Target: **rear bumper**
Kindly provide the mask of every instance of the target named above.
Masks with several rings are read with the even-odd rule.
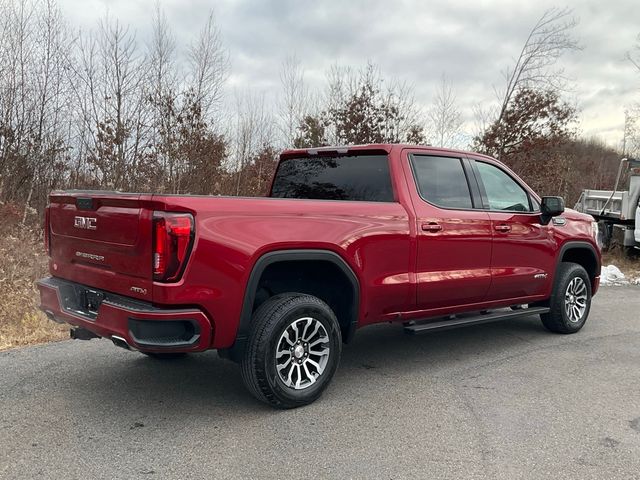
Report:
[[[40,308],[54,321],[86,329],[101,337],[111,339],[119,337],[126,340],[130,347],[143,351],[153,352],[178,351],[183,352],[208,350],[212,342],[212,323],[202,311],[196,308],[174,309],[157,308],[151,304],[95,289],[54,277],[48,277],[37,282],[41,299]],[[98,309],[88,309],[83,299],[87,292],[91,292],[94,298],[100,298]]]

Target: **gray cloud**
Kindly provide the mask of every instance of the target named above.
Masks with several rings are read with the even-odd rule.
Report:
[[[515,2],[504,0],[429,2],[417,0],[386,1],[344,0],[307,1],[303,0],[250,1],[246,0],[166,0],[161,3],[169,18],[179,43],[185,45],[203,23],[209,9],[213,7],[232,61],[231,88],[250,88],[270,94],[278,90],[280,65],[286,56],[295,53],[302,62],[311,85],[319,86],[323,82],[325,70],[332,64],[360,67],[370,60],[380,65],[385,76],[404,80],[414,85],[417,99],[427,109],[443,71],[451,79],[470,131],[473,127],[472,107],[479,102],[487,104],[495,99],[494,87],[502,84],[501,73],[517,56],[529,30],[545,9],[555,5],[551,1]],[[632,47],[640,30],[637,0],[617,0],[613,2],[587,0],[572,6],[580,21],[575,33],[584,47],[582,51],[570,53],[560,61],[574,87],[567,97],[579,105],[581,113],[581,128],[585,135],[598,135],[614,146],[621,140],[624,107],[640,99],[640,76],[624,58],[624,53]],[[142,42],[148,34],[153,0],[59,0],[73,23],[90,26],[108,9],[111,15],[131,24]]]

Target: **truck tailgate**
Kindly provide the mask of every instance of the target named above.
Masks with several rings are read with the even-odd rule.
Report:
[[[53,192],[49,198],[48,216],[51,265],[51,274],[92,287],[150,301],[152,292],[152,220],[151,195],[129,194],[110,192]]]

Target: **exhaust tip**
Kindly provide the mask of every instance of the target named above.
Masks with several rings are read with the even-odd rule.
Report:
[[[112,336],[111,339],[114,345],[119,346],[117,347],[123,348],[127,350],[131,350],[131,348],[125,339],[121,337],[117,336]]]

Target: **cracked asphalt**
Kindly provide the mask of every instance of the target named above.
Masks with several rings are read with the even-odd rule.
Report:
[[[42,478],[63,479],[311,478],[400,479],[550,478],[557,479],[640,479],[640,289],[636,287],[608,287],[595,297],[590,319],[579,334],[565,336],[546,333],[537,317],[406,337],[399,326],[381,325],[360,330],[354,343],[345,347],[342,361],[332,385],[315,405],[291,411],[276,411],[255,401],[243,388],[238,367],[210,352],[167,363],[116,348],[107,340],[71,341],[0,352],[0,479]]]

